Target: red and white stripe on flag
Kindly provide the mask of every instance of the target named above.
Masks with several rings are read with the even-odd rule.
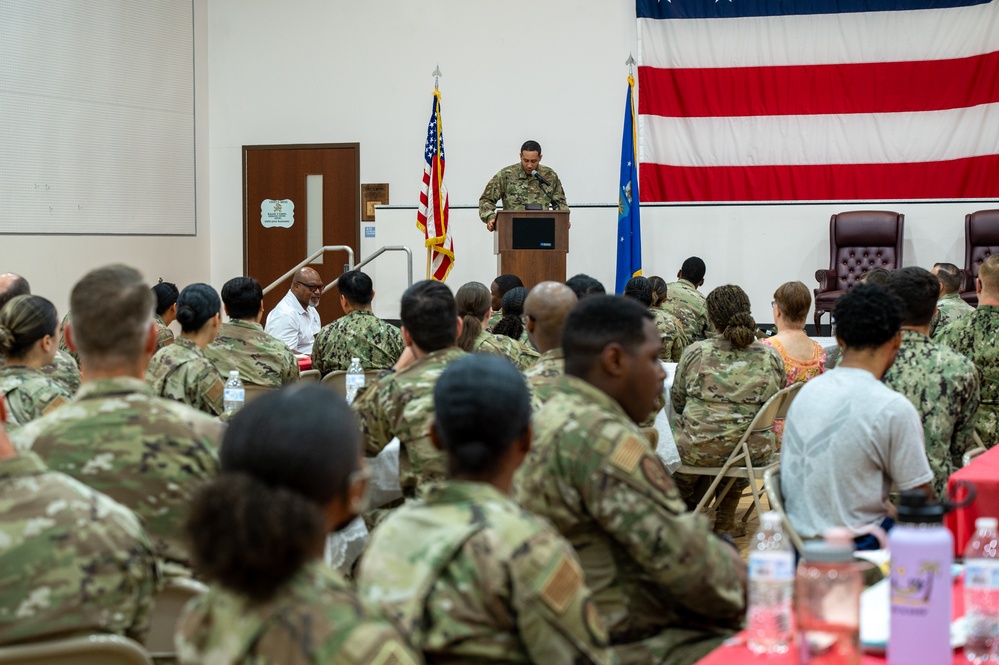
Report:
[[[429,271],[432,278],[439,281],[445,281],[453,266],[454,261],[453,240],[450,232],[448,195],[444,176],[445,172],[445,161],[444,140],[440,110],[440,94],[435,89],[431,117],[429,122],[425,150],[425,165],[417,217],[417,226],[425,235],[425,246],[431,250]]]
[[[637,0],[642,61],[639,71],[639,108],[641,124],[641,201],[729,201],[975,199],[999,197],[999,0],[784,0]]]

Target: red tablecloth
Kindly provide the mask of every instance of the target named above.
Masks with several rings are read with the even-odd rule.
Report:
[[[296,357],[300,370],[301,371],[306,371],[312,369],[312,361],[311,357],[307,356]]]
[[[946,522],[954,537],[956,558],[962,556],[964,547],[975,532],[975,522],[978,517],[999,517],[999,445],[972,459],[971,464],[953,473],[948,482],[949,492],[955,481],[962,480],[971,482],[976,490],[976,497],[970,505],[965,508],[955,510],[947,515]]]

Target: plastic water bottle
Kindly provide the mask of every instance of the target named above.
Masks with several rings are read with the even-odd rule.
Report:
[[[365,375],[359,358],[353,356],[345,378],[346,380],[346,400],[348,404],[352,404],[357,394],[365,385]]]
[[[761,517],[761,526],[750,546],[748,562],[749,588],[749,602],[747,615],[748,645],[754,653],[786,653],[792,641],[791,624],[792,598],[794,579],[794,555],[792,547],[783,534],[780,515],[775,512],[766,512]]]
[[[976,520],[976,532],[964,550],[965,564],[965,580],[966,640],[964,651],[969,663],[999,662],[999,553],[997,549],[997,518],[982,517]]]
[[[233,414],[240,410],[244,404],[245,400],[245,391],[244,386],[240,379],[238,370],[230,370],[229,377],[225,384],[224,391],[224,414]]]

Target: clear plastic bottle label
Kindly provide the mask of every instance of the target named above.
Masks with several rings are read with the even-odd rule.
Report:
[[[224,401],[236,401],[240,402],[245,401],[245,388],[227,387],[224,390]]]
[[[794,558],[792,552],[782,551],[757,551],[750,553],[748,564],[748,572],[750,580],[791,581],[794,576]]]
[[[348,389],[353,388],[357,390],[365,386],[365,374],[359,374],[355,375],[347,374],[345,384]]]
[[[999,589],[999,559],[968,559],[965,563],[965,585],[967,589],[974,590],[995,590]]]

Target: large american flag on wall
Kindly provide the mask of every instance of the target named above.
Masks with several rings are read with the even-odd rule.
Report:
[[[642,63],[639,69],[639,110],[641,122],[641,201],[730,201],[955,199],[999,197],[999,0],[636,0]]]

